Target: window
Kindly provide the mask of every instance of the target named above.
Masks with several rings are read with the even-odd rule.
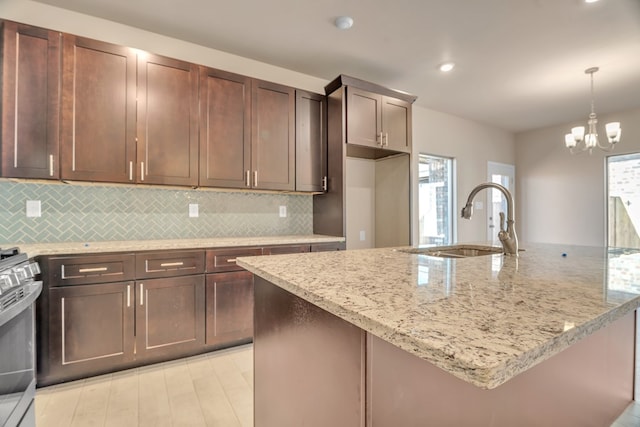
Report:
[[[607,156],[607,173],[608,225],[607,230],[608,246],[628,248],[640,248],[640,153],[625,155]]]
[[[419,178],[418,191],[419,213],[419,244],[423,245],[428,244],[451,244],[453,240],[453,182],[452,177],[453,159],[449,158],[419,154]]]

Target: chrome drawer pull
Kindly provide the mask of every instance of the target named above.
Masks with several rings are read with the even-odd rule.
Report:
[[[184,266],[184,262],[168,262],[166,263],[161,263],[160,266],[163,267]]]
[[[236,263],[236,258],[231,258],[233,259],[227,259],[227,262],[230,263]]]
[[[97,267],[95,268],[82,268],[78,270],[80,274],[81,273],[100,272],[101,272],[109,270],[108,269],[108,267]]]

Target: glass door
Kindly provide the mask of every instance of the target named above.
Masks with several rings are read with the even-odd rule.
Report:
[[[640,248],[640,152],[635,154],[608,156],[607,161],[607,242],[608,247]]]
[[[419,180],[418,189],[419,211],[419,245],[442,245],[451,244],[453,239],[453,159],[450,158],[419,154]]]
[[[500,219],[499,212],[505,212],[505,229],[506,225],[507,203],[505,198],[500,191],[494,189],[490,189],[487,193],[487,205],[488,209],[487,214],[487,240],[491,242],[499,242],[498,237],[498,233],[500,229]],[[515,166],[513,165],[494,162],[488,162],[487,170],[488,172],[488,181],[502,185],[509,190],[515,200]]]

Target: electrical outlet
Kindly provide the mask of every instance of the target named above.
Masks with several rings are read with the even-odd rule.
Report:
[[[41,217],[41,201],[39,200],[27,200],[26,203],[26,216],[29,217]]]
[[[285,206],[279,206],[279,217],[283,218],[286,217],[287,217],[287,207]]]
[[[199,217],[199,205],[197,204],[189,204],[189,217],[194,218]]]
[[[365,241],[366,239],[366,235],[365,230],[360,230],[359,235],[360,241]]]

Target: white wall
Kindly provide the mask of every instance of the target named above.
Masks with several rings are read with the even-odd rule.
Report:
[[[511,164],[515,164],[515,156],[514,135],[507,131],[451,115],[423,108],[418,106],[413,106],[413,157],[412,200],[417,201],[418,164],[418,153],[455,158],[455,169],[454,184],[457,189],[455,212],[457,236],[458,242],[485,241],[487,225],[486,210],[474,210],[474,215],[470,220],[460,219],[459,209],[466,203],[467,195],[476,185],[487,181],[487,161]],[[418,242],[418,203],[413,202],[413,243]],[[478,194],[479,200],[486,201],[485,194]],[[516,226],[519,219],[516,215]],[[516,176],[519,171],[516,166]]]
[[[346,217],[346,233],[347,249],[362,249],[375,247],[375,189],[376,185],[375,160],[347,157],[345,171],[346,199],[345,207]],[[364,240],[359,239],[364,232]]]
[[[194,44],[105,20],[28,0],[1,0],[0,18],[33,25],[139,49],[153,53],[261,79],[323,94],[324,88],[328,81],[282,68]]]
[[[604,124],[610,121],[621,121],[622,137],[612,154],[596,149],[593,154],[571,155],[564,146],[564,136],[573,126],[586,125],[586,113],[584,122],[574,122],[528,132],[516,135],[516,189],[517,195],[516,218],[519,222],[518,230],[520,239],[524,241],[601,246],[605,244],[605,210],[606,206],[605,187],[605,160],[607,155],[640,152],[640,108],[612,114],[599,116],[598,134],[605,139]]]

